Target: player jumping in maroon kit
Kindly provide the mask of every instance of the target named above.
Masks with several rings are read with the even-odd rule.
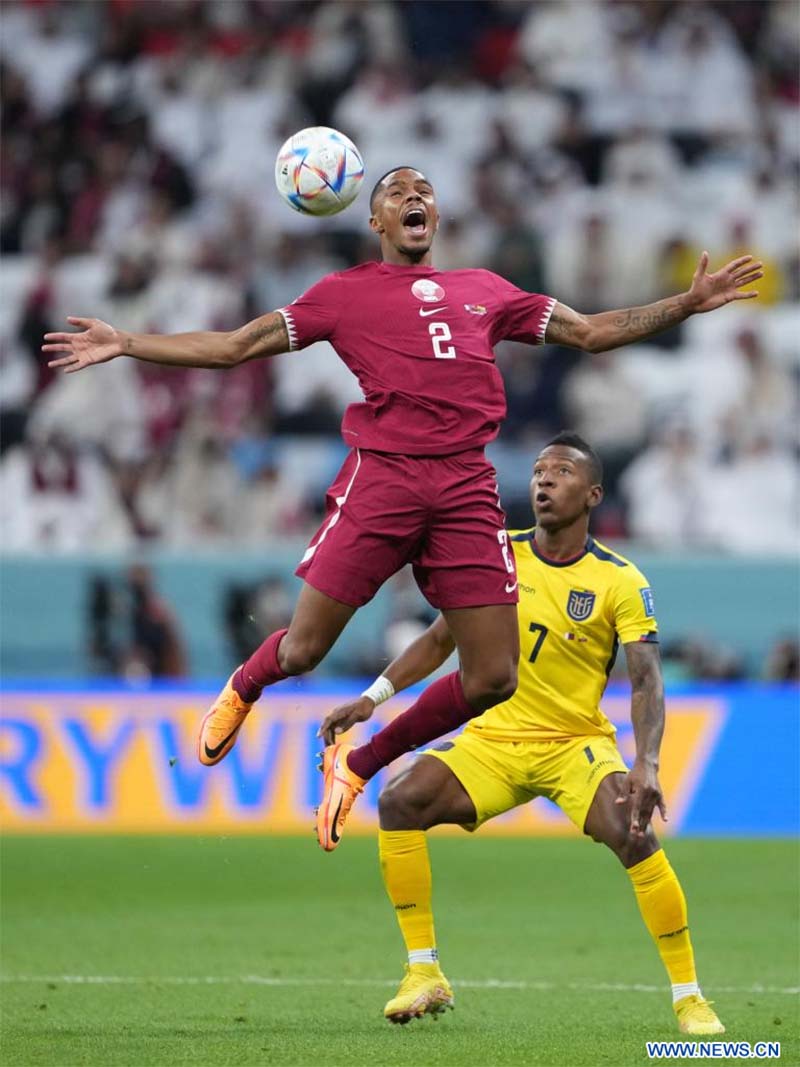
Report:
[[[53,356],[49,365],[72,373],[123,355],[158,364],[227,369],[249,360],[297,350],[325,338],[358,379],[365,401],[348,407],[341,434],[351,450],[327,495],[327,515],[295,572],[305,580],[289,628],[272,634],[231,677],[202,722],[198,757],[206,765],[217,764],[233,747],[242,722],[267,685],[314,669],[329,651],[356,610],[369,601],[386,580],[409,562],[426,599],[444,615],[459,654],[459,670],[432,683],[410,709],[368,743],[339,760],[339,745],[328,746],[324,755],[325,797],[318,814],[318,836],[325,849],[335,848],[348,812],[364,781],[398,756],[452,730],[514,694],[518,655],[517,586],[493,469],[484,455],[484,446],[496,436],[506,407],[502,380],[494,362],[493,345],[502,340],[561,344],[596,353],[644,339],[695,314],[758,295],[738,290],[762,277],[761,264],[744,255],[709,275],[704,252],[688,292],[643,307],[584,316],[547,296],[525,293],[488,270],[437,271],[431,264],[431,245],[440,220],[432,186],[420,171],[404,166],[384,174],[372,191],[370,227],[380,238],[382,260],[326,276],[291,305],[258,318],[233,332],[196,332],[165,336],[125,333],[98,319],[68,318],[81,332],[46,334],[43,351]]]

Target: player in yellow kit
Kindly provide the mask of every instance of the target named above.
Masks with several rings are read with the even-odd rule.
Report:
[[[632,563],[596,542],[588,533],[590,512],[602,500],[602,467],[591,447],[575,434],[559,434],[542,452],[535,463],[531,491],[536,527],[510,536],[517,565],[521,650],[518,687],[513,697],[469,722],[459,737],[427,750],[385,788],[380,799],[380,853],[383,876],[409,953],[409,968],[397,994],[385,1007],[386,1018],[397,1023],[452,1005],[452,991],[439,966],[431,906],[431,873],[424,830],[450,822],[474,831],[487,820],[541,795],[557,803],[582,832],[611,848],[628,871],[644,922],[652,935],[669,976],[680,1030],[692,1034],[723,1033],[724,1028],[698,987],[683,891],[650,825],[655,808],[667,817],[658,777],[659,753],[664,724],[664,704],[653,596],[646,579]],[[631,714],[637,748],[633,767],[628,770],[615,743],[615,729],[598,706],[620,643],[624,647],[632,688]],[[442,617],[388,667],[384,675],[396,691],[416,682],[438,667],[451,653],[455,645]],[[331,712],[321,727],[327,742],[373,712],[373,699],[364,696]]]

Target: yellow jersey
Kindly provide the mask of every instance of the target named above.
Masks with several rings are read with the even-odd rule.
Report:
[[[598,707],[620,643],[658,640],[652,592],[645,577],[631,562],[589,537],[580,555],[568,561],[550,561],[538,551],[532,530],[508,534],[515,555],[520,597],[518,611],[521,647],[517,690],[511,699],[490,709],[469,723],[467,729],[494,740],[559,740],[577,736],[603,734],[613,737],[616,729]]]

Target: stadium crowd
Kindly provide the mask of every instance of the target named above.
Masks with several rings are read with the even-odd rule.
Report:
[[[326,344],[230,372],[174,371],[120,359],[93,373],[55,377],[38,353],[43,332],[62,326],[66,314],[95,315],[134,330],[226,329],[291,300],[324,274],[378,255],[367,227],[367,197],[325,224],[294,215],[273,190],[274,155],[287,134],[306,125],[333,124],[357,141],[367,164],[367,184],[395,163],[411,163],[432,177],[443,216],[434,259],[441,268],[485,265],[525,289],[545,291],[584,312],[640,304],[687,286],[702,247],[718,262],[747,249],[768,267],[757,305],[694,319],[650,344],[599,356],[505,343],[497,352],[508,390],[508,419],[493,453],[511,524],[527,524],[530,458],[545,437],[568,425],[589,438],[606,458],[608,491],[596,531],[663,548],[709,548],[742,553],[788,552],[798,544],[800,272],[796,234],[800,142],[796,5],[786,2],[703,3],[498,0],[466,3],[237,0],[72,2],[4,3],[0,51],[4,108],[0,296],[0,537],[6,549],[124,548],[147,542],[214,547],[312,531],[343,449],[337,431],[342,406],[359,396],[357,384]]]

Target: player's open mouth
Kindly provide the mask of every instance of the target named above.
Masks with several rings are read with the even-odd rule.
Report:
[[[535,501],[537,505],[542,506],[551,504],[552,502],[551,498],[547,494],[543,492],[536,493]]]
[[[418,207],[414,207],[407,211],[402,220],[403,225],[412,235],[421,236],[425,234],[426,230],[426,218],[424,210]]]

